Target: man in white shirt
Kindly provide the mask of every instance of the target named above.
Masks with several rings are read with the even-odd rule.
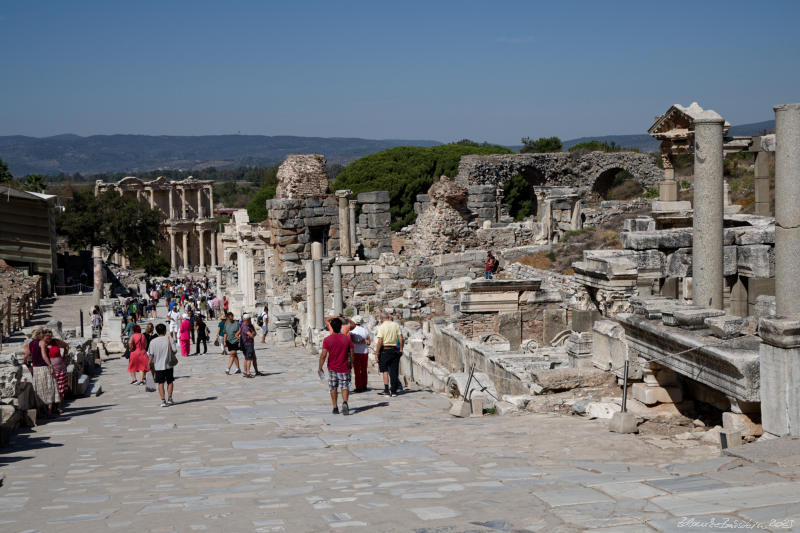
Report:
[[[175,340],[177,336],[178,330],[178,326],[181,315],[174,307],[173,310],[168,313],[169,325],[169,332],[171,337]]]
[[[174,371],[173,367],[169,365],[169,354],[177,352],[177,347],[172,339],[166,335],[167,332],[165,324],[157,324],[156,329],[158,337],[152,339],[148,348],[149,365],[154,375],[154,380],[158,385],[158,389],[161,399],[161,407],[166,407],[174,404],[172,397],[173,393]],[[165,382],[167,385],[167,399],[165,399]]]
[[[357,326],[350,331],[351,338],[354,348],[353,367],[355,386],[354,392],[365,392],[367,389],[368,377],[367,373],[369,344],[371,342],[369,330],[363,326],[363,317],[359,316],[355,316],[352,320]]]

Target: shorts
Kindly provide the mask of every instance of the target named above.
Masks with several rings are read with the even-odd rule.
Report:
[[[165,370],[155,370],[154,379],[155,383],[165,383],[169,384],[173,383],[174,379],[174,368],[169,368]]]
[[[244,358],[248,361],[251,361],[256,357],[254,345],[251,345],[245,344],[242,351],[243,351]]]
[[[388,372],[388,366],[390,361],[399,355],[399,353],[395,347],[386,347],[381,349],[381,351],[378,357],[379,372]]]
[[[351,376],[350,372],[345,373],[335,372],[329,369],[328,370],[328,377],[329,389],[332,391],[337,390],[340,386],[342,390],[350,390]]]
[[[178,327],[176,323],[170,323],[169,330],[170,332],[174,332],[177,333],[178,331]]]
[[[265,335],[268,333],[268,324],[266,321],[261,327],[262,334]]]
[[[230,341],[225,341],[225,345],[228,351],[238,351],[242,350],[238,342],[234,343],[228,342]]]

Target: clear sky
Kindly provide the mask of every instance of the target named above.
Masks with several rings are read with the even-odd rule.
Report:
[[[517,145],[520,138],[556,135],[564,139],[591,135],[645,133],[653,118],[674,103],[690,104],[693,100],[718,111],[733,125],[772,119],[772,105],[800,101],[800,1],[648,1],[400,1],[169,1],[67,1],[3,0],[0,9],[0,135],[108,134],[119,133],[190,135],[238,133],[247,134],[455,140],[463,138]]]

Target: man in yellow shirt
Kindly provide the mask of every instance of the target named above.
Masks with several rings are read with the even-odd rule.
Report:
[[[396,396],[398,391],[399,381],[398,375],[400,358],[402,357],[403,343],[404,342],[401,330],[398,324],[392,321],[387,311],[383,310],[380,314],[381,323],[377,332],[377,341],[376,352],[378,355],[379,371],[383,374],[384,386],[384,390],[381,394],[385,396]]]

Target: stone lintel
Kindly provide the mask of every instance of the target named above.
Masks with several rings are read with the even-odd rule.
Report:
[[[496,280],[473,280],[468,284],[467,289],[470,292],[501,292],[512,291],[516,292],[531,291],[538,291],[542,283],[542,279],[518,280]]]

